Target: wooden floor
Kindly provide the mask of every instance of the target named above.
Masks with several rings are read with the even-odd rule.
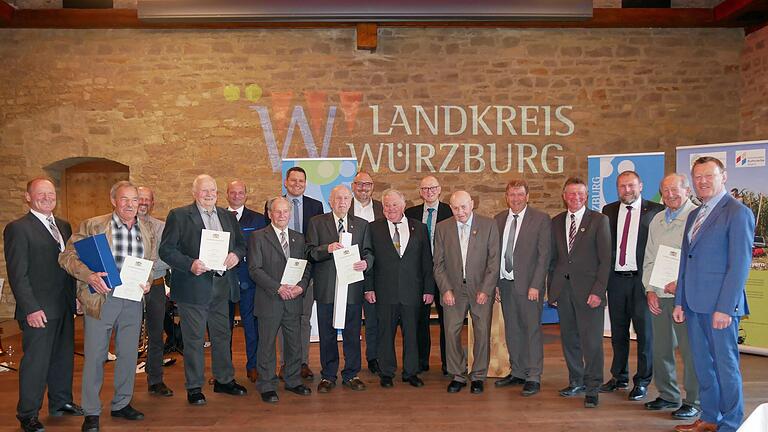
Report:
[[[108,363],[102,397],[107,415],[101,418],[102,429],[110,431],[163,430],[197,431],[202,430],[309,431],[387,431],[549,431],[668,431],[680,422],[671,418],[668,412],[652,412],[644,409],[642,402],[631,402],[626,399],[627,391],[601,395],[599,409],[583,409],[583,398],[561,398],[556,391],[567,384],[567,373],[560,346],[558,325],[545,326],[545,361],[542,392],[531,398],[520,397],[520,387],[497,389],[493,386],[494,379],[487,379],[485,393],[476,396],[465,390],[457,394],[447,394],[446,389],[449,379],[440,374],[439,351],[434,337],[430,371],[422,375],[426,385],[417,389],[397,381],[392,389],[380,388],[377,378],[364,369],[360,377],[369,385],[365,392],[354,392],[340,386],[329,394],[316,394],[317,377],[311,384],[313,395],[302,397],[283,391],[279,392],[281,400],[276,406],[263,403],[253,385],[245,378],[242,329],[236,329],[233,343],[237,380],[247,386],[249,392],[245,398],[214,394],[211,388],[204,389],[209,403],[205,407],[187,405],[184,391],[183,360],[165,369],[165,381],[177,394],[171,398],[152,397],[146,392],[146,376],[138,374],[132,405],[145,413],[146,419],[138,422],[110,419],[108,412],[112,389],[113,363]],[[743,354],[742,366],[747,414],[768,399],[768,358]],[[0,430],[19,430],[15,415],[19,377],[15,372],[0,373]],[[83,418],[48,418],[45,402],[40,418],[48,431],[78,431]],[[15,352],[11,358],[17,365],[20,358],[20,335],[8,336],[7,330],[2,341],[4,347],[12,346]],[[75,363],[75,398],[79,403],[82,358],[78,356]],[[310,365],[319,376],[319,357],[317,344],[311,346]],[[77,350],[82,348],[82,319],[77,319]],[[606,376],[611,352],[609,340],[605,338]],[[658,396],[652,386],[647,401]],[[433,326],[433,335],[437,337],[437,328]],[[0,361],[9,361],[5,355]]]

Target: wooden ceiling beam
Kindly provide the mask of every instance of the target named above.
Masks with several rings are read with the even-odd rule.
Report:
[[[377,39],[378,25],[375,23],[358,23],[356,26],[356,30],[357,50],[364,50],[375,51],[377,47]]]
[[[15,8],[10,5],[4,0],[0,0],[0,24],[7,24],[11,23],[14,17]]]

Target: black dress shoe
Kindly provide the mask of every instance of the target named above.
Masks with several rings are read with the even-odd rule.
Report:
[[[471,393],[476,394],[478,394],[483,393],[484,389],[484,385],[483,381],[477,380],[473,380],[471,383],[470,389]]]
[[[585,396],[584,404],[585,408],[595,408],[598,406],[599,402],[598,395],[589,395]]]
[[[618,389],[624,389],[628,388],[628,381],[620,381],[612,377],[610,380],[603,384],[599,388],[599,392],[606,393],[613,392]]]
[[[300,384],[294,387],[285,387],[285,390],[302,396],[307,396],[311,394],[311,389],[307,387],[302,384]]]
[[[81,427],[81,432],[97,432],[100,430],[99,421],[99,416],[92,415],[87,415],[84,417],[84,421]]]
[[[515,377],[510,374],[505,377],[494,382],[494,387],[502,387],[519,385],[523,385],[526,383],[525,379]]]
[[[174,393],[164,382],[149,385],[148,390],[149,394],[165,397],[172,397]]]
[[[23,419],[19,419],[21,427],[24,432],[44,432],[45,429],[43,425],[36,416],[28,417]]]
[[[54,417],[58,417],[66,415],[69,416],[83,416],[84,414],[82,407],[78,405],[73,402],[70,402],[63,405],[55,410],[49,410],[49,416]]]
[[[213,392],[218,393],[224,393],[236,396],[241,396],[246,394],[247,392],[246,388],[240,385],[234,380],[230,382],[225,384],[219,383],[217,380],[214,384]]]
[[[388,388],[392,388],[394,384],[393,383],[393,377],[383,376],[380,379],[380,383],[381,387]]]
[[[524,385],[521,394],[525,397],[529,397],[539,393],[540,389],[540,384],[539,382],[527,381]]]
[[[576,385],[578,386],[569,386],[560,390],[559,391],[560,396],[567,397],[577,396],[577,395],[585,393],[586,389],[586,387],[584,386],[580,386]]]
[[[378,362],[377,359],[372,359],[368,361],[368,368],[371,373],[375,375],[379,375],[381,372],[381,370]]]
[[[261,400],[267,403],[277,403],[279,400],[278,394],[274,391],[269,391],[261,393]]]
[[[189,389],[187,393],[187,399],[189,404],[196,405],[204,405],[207,403],[206,399],[204,395],[200,390],[200,388],[193,389]]]
[[[654,410],[652,411],[658,410],[674,408],[678,407],[678,403],[668,401],[659,397],[654,400],[646,403],[644,405],[647,410]]]
[[[647,393],[647,387],[638,385],[635,385],[631,391],[628,396],[628,399],[631,400],[635,401],[640,400],[646,397]]]
[[[128,420],[140,420],[144,419],[144,414],[135,409],[129,404],[119,410],[112,410],[111,413],[112,417],[124,418]]]
[[[691,405],[683,403],[680,408],[670,414],[672,417],[678,419],[685,420],[693,418],[697,416],[701,413],[700,409]]]
[[[450,393],[458,393],[464,386],[465,388],[467,383],[454,380],[452,380],[449,384],[447,388],[447,392]]]
[[[402,381],[405,382],[409,383],[411,386],[416,387],[420,387],[424,386],[424,381],[416,375],[414,375],[407,378],[403,378]]]
[[[346,381],[342,381],[342,385],[354,391],[362,391],[366,389],[366,384],[358,377],[356,376]]]

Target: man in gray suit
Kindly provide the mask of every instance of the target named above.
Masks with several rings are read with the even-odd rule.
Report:
[[[235,381],[230,347],[231,331],[229,324],[229,301],[238,302],[240,291],[237,272],[229,270],[236,266],[246,251],[246,246],[237,218],[225,209],[216,206],[218,194],[216,181],[211,176],[203,174],[195,178],[191,191],[196,202],[189,205],[171,210],[167,219],[159,251],[161,259],[171,266],[171,300],[178,303],[184,346],[185,384],[188,402],[193,405],[203,405],[207,401],[201,389],[204,383],[205,359],[203,348],[206,326],[211,340],[211,368],[215,380],[213,391],[237,396],[246,394],[246,389]],[[211,270],[199,259],[202,229],[229,232],[228,254],[223,264],[228,271]]]
[[[529,195],[528,183],[521,179],[514,179],[507,184],[505,196],[509,209],[500,213],[495,216],[500,236],[501,263],[499,277],[498,290],[504,318],[506,342],[511,366],[511,373],[506,377],[495,382],[495,386],[523,385],[522,396],[531,396],[539,392],[543,363],[543,345],[541,333],[541,320],[546,276],[549,265],[551,245],[551,220],[547,214],[528,205]]]
[[[482,393],[489,363],[489,352],[493,297],[499,274],[499,237],[497,225],[492,219],[473,213],[474,202],[468,192],[459,190],[451,196],[450,204],[454,217],[438,223],[435,234],[434,255],[434,277],[440,291],[444,314],[448,373],[454,376],[447,388],[448,393],[456,393],[466,386],[467,358],[461,342],[461,334],[465,317],[469,311],[473,323],[474,337],[473,353],[475,358],[470,376],[472,393]]]
[[[351,191],[342,185],[338,185],[332,190],[330,196],[331,212],[313,217],[310,222],[306,235],[309,260],[313,263],[314,294],[317,305],[318,326],[320,339],[321,380],[318,386],[318,393],[328,393],[335,387],[339,364],[339,356],[337,338],[337,330],[332,323],[335,305],[336,273],[333,252],[344,247],[341,242],[343,236],[348,233],[352,235],[350,245],[358,247],[361,260],[353,264],[355,271],[365,271],[372,267],[374,258],[371,250],[368,223],[363,219],[348,214],[352,196]],[[347,298],[345,304],[335,306],[346,307],[345,323],[342,330],[345,364],[342,373],[342,385],[358,392],[367,387],[357,375],[361,368],[360,338],[362,306],[364,288],[369,281],[363,280],[349,285]]]
[[[287,228],[293,210],[291,202],[283,197],[274,197],[267,202],[271,225],[253,233],[249,238],[248,257],[249,274],[256,286],[254,314],[258,317],[259,335],[259,345],[257,349],[257,366],[258,372],[257,387],[264,402],[275,403],[279,400],[276,391],[278,378],[275,373],[276,363],[275,349],[278,330],[282,328],[284,345],[285,363],[283,374],[286,390],[305,396],[311,394],[311,390],[302,384],[300,372],[302,360],[301,351],[301,333],[300,326],[303,298],[310,279],[310,264],[306,265],[301,280],[295,284],[282,284],[281,280],[288,258],[306,259],[304,235]]]
[[[568,209],[554,217],[552,224],[552,255],[548,281],[548,300],[559,308],[561,340],[569,375],[569,386],[559,391],[562,397],[575,396],[586,392],[584,404],[586,408],[598,407],[598,393],[603,377],[603,338],[605,297],[611,261],[611,237],[608,217],[586,208],[587,190],[584,181],[578,178],[568,178],[564,184],[563,199]]]

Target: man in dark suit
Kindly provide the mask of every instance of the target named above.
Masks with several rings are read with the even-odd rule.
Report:
[[[302,384],[300,373],[301,367],[301,340],[300,323],[302,307],[302,300],[310,278],[310,266],[307,262],[302,278],[295,284],[282,284],[282,277],[289,258],[306,259],[304,236],[288,228],[292,205],[285,197],[276,197],[268,201],[268,210],[272,225],[255,232],[250,236],[248,250],[248,266],[250,276],[257,287],[254,300],[260,334],[257,366],[259,370],[257,387],[264,402],[275,403],[279,400],[277,393],[278,378],[275,373],[276,362],[275,347],[278,329],[282,329],[284,343],[285,365],[283,370],[286,390],[305,396],[311,394],[311,390]]]
[[[240,297],[239,308],[241,319],[241,326],[244,332],[246,351],[246,364],[247,376],[251,382],[255,382],[258,376],[257,367],[257,350],[259,338],[258,321],[254,313],[254,300],[256,288],[249,275],[247,259],[244,255],[237,267],[237,271],[240,290]],[[247,245],[251,233],[267,226],[266,220],[263,214],[254,211],[244,206],[247,200],[247,188],[244,182],[235,180],[228,183],[227,192],[228,211],[236,217]],[[234,303],[230,303],[230,328],[233,328],[234,312]]]
[[[596,408],[599,403],[598,393],[603,377],[603,347],[602,343],[604,320],[605,294],[610,270],[611,254],[610,230],[608,218],[602,214],[586,208],[587,190],[585,183],[580,178],[568,178],[564,184],[563,197],[567,210],[554,217],[552,223],[552,255],[548,279],[548,298],[550,303],[557,306],[560,318],[561,340],[565,359],[569,374],[569,386],[559,391],[561,396],[568,397],[586,393],[584,404],[586,408]]]
[[[361,368],[360,336],[362,307],[364,289],[367,279],[349,285],[346,301],[335,298],[337,275],[333,256],[333,252],[343,248],[342,242],[346,236],[351,235],[351,241],[346,245],[358,248],[361,260],[353,264],[355,271],[365,271],[373,265],[374,257],[372,253],[370,235],[367,222],[360,218],[348,215],[352,194],[345,186],[339,185],[332,190],[330,196],[331,212],[311,218],[306,238],[309,260],[313,263],[314,295],[317,302],[318,323],[320,340],[321,380],[318,386],[318,393],[328,393],[335,387],[339,362],[337,332],[334,326],[334,309],[346,307],[345,321],[342,333],[345,364],[342,373],[342,384],[350,389],[358,391],[365,389],[365,385],[357,375]]]
[[[451,196],[450,203],[454,218],[438,223],[435,234],[434,259],[434,277],[439,289],[444,310],[448,372],[454,377],[446,389],[450,393],[456,393],[466,386],[467,356],[460,337],[468,311],[472,319],[474,340],[472,369],[468,377],[471,382],[471,392],[476,394],[484,392],[484,384],[490,359],[490,338],[493,298],[499,275],[499,253],[498,228],[493,220],[473,212],[474,202],[466,191],[457,191]]]
[[[379,219],[369,225],[374,255],[376,259],[369,275],[373,283],[367,287],[366,299],[370,304],[375,304],[379,319],[379,353],[381,369],[380,386],[387,388],[392,386],[397,364],[395,350],[395,335],[400,322],[403,341],[403,367],[402,380],[415,387],[423,387],[423,382],[418,376],[418,358],[417,325],[421,305],[432,303],[435,290],[430,242],[425,225],[416,220],[404,217],[405,199],[402,193],[393,189],[384,192],[383,197],[385,219]]]
[[[430,243],[434,252],[434,234],[437,223],[452,217],[452,213],[449,205],[440,201],[441,187],[437,179],[432,176],[426,176],[420,181],[419,193],[424,203],[405,209],[405,216],[418,220],[425,224],[430,238]],[[432,305],[426,304],[421,307],[419,318],[418,331],[419,370],[428,372],[431,347],[430,320]],[[444,322],[443,317],[443,308],[439,301],[435,301],[434,305],[438,315],[438,322],[440,338],[440,346],[441,368],[443,375],[447,375]]]
[[[633,171],[624,171],[617,176],[618,201],[608,204],[603,208],[603,212],[609,219],[613,245],[612,252],[611,271],[607,290],[609,315],[611,323],[611,339],[614,356],[611,367],[612,378],[600,387],[600,392],[609,392],[628,387],[628,365],[630,346],[630,323],[634,326],[637,337],[637,371],[633,378],[634,387],[628,395],[629,400],[639,400],[645,397],[652,377],[652,323],[645,296],[645,289],[642,283],[643,260],[648,237],[648,230],[653,217],[663,209],[662,205],[641,198],[643,184],[638,174]]]
[[[723,163],[715,157],[700,157],[693,163],[692,174],[693,184],[702,205],[688,215],[682,247],[673,318],[677,322],[686,321],[695,370],[699,382],[702,413],[700,419],[690,425],[678,425],[675,430],[681,432],[736,431],[743,419],[744,409],[741,374],[739,367],[738,332],[740,319],[749,313],[745,288],[750,269],[755,228],[755,220],[752,211],[727,193],[725,187],[727,176]]]
[[[304,195],[306,188],[306,172],[302,167],[294,166],[287,170],[284,185],[286,192],[285,196],[293,205],[288,227],[306,236],[307,231],[311,218],[324,213],[323,205],[320,201]],[[304,296],[301,322],[302,354],[301,377],[310,380],[314,375],[308,364],[310,337],[311,332],[310,323],[314,301],[313,287],[314,285],[311,281]],[[278,343],[278,348],[282,351],[282,343]],[[266,205],[263,213],[268,214]],[[277,339],[282,340],[280,332]],[[271,222],[267,219],[267,223]]]
[[[30,208],[30,212],[6,226],[3,234],[6,265],[9,283],[16,301],[15,317],[22,331],[22,342],[24,354],[19,367],[19,399],[17,407],[17,417],[24,432],[45,430],[38,417],[47,385],[49,416],[73,415],[82,416],[83,410],[73,402],[72,390],[74,345],[74,327],[75,299],[74,280],[58,264],[58,257],[72,233],[69,222],[52,216],[57,202],[56,191],[52,182],[45,178],[35,178],[27,183],[25,199]]]
[[[229,271],[239,263],[246,250],[245,242],[235,216],[223,208],[216,206],[218,191],[216,181],[210,176],[204,174],[197,176],[193,183],[192,191],[195,203],[171,210],[168,216],[160,247],[160,258],[172,267],[171,282],[171,300],[178,304],[184,343],[185,384],[188,402],[194,405],[206,404],[206,399],[201,390],[204,383],[205,359],[203,350],[204,338],[207,323],[211,344],[212,372],[215,379],[213,392],[244,396],[246,389],[235,381],[230,348],[231,332],[229,325],[229,301],[238,301],[240,293],[237,271]],[[199,259],[200,253],[201,234],[203,229],[229,232],[229,252],[224,263],[227,271],[211,270]]]
[[[531,396],[539,392],[543,365],[543,344],[541,332],[541,323],[546,275],[548,271],[551,252],[551,219],[547,214],[528,205],[528,183],[520,178],[507,183],[505,197],[509,209],[496,215],[495,218],[500,236],[501,263],[498,286],[505,326],[505,334],[511,367],[511,373],[506,377],[495,382],[496,388],[511,385],[523,385],[522,396]]]
[[[353,195],[353,202],[349,210],[350,215],[359,217],[370,223],[377,219],[380,219],[384,217],[382,205],[380,201],[372,199],[372,194],[374,187],[374,183],[372,177],[366,172],[360,170],[355,177],[351,187]],[[376,304],[365,301],[363,306],[365,321],[366,358],[368,365],[368,369],[375,374],[379,374],[380,370],[378,359],[378,324],[376,308]]]

